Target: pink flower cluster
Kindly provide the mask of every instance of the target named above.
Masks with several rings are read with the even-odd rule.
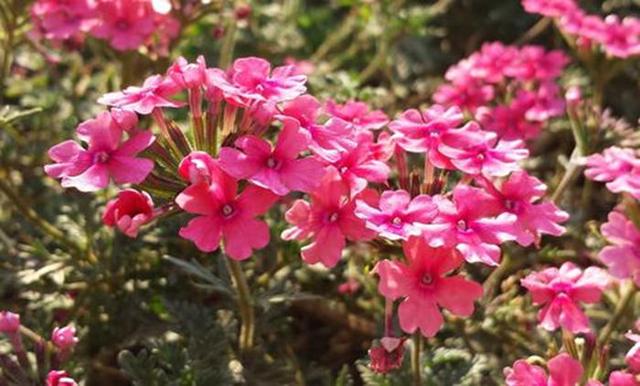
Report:
[[[598,257],[608,268],[611,275],[620,279],[631,278],[636,284],[640,286],[640,231],[633,222],[628,219],[624,214],[617,211],[611,211],[608,216],[608,222],[601,225],[601,233],[610,244],[601,250]]]
[[[33,36],[55,41],[72,41],[81,42],[86,34],[108,41],[113,48],[120,51],[134,50],[144,46],[151,48],[159,54],[166,55],[171,40],[178,36],[180,25],[178,20],[171,15],[171,2],[167,0],[38,0],[32,5],[31,14],[33,26]]]
[[[499,42],[484,43],[481,49],[448,69],[445,76],[447,82],[439,87],[433,97],[434,101],[446,106],[458,106],[473,115],[483,125],[484,129],[496,133],[498,139],[511,140],[517,139],[526,140],[535,138],[550,118],[564,114],[564,102],[556,81],[570,59],[560,51],[546,51],[543,47],[531,45],[521,47],[507,46]]]
[[[522,0],[523,7],[527,12],[534,13],[553,18],[560,29],[565,33],[573,37],[576,45],[579,49],[589,50],[593,47],[598,47],[608,56],[623,59],[640,54],[640,18],[629,16],[621,18],[613,14],[603,17],[593,14],[589,14],[582,10],[575,0]]]

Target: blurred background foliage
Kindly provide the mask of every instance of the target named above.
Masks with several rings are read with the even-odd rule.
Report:
[[[235,38],[235,57],[255,55],[279,64],[289,58],[308,60],[316,67],[309,80],[310,92],[321,99],[362,99],[392,116],[401,110],[427,105],[448,67],[480,47],[483,42],[498,40],[510,44],[535,43],[551,48],[567,48],[553,26],[533,31],[539,18],[524,12],[518,0],[449,0],[427,1],[383,0],[291,0],[236,2],[213,0],[197,20],[184,27],[168,58],[151,58],[142,52],[116,53],[105,44],[91,39],[79,47],[48,47],[27,39],[29,1],[0,0],[3,15],[0,36],[2,67],[0,74],[0,308],[20,311],[24,324],[41,333],[71,321],[79,327],[81,342],[67,370],[87,386],[150,385],[408,385],[410,367],[386,378],[372,373],[367,366],[366,350],[381,333],[383,303],[370,270],[377,257],[364,245],[355,247],[336,269],[330,271],[301,264],[296,244],[280,240],[285,204],[272,210],[272,243],[242,265],[248,273],[257,312],[257,349],[248,357],[240,357],[235,346],[238,325],[233,288],[218,254],[203,254],[176,234],[186,217],[176,216],[146,230],[134,241],[101,226],[100,212],[113,190],[91,195],[63,189],[43,173],[47,148],[71,136],[77,124],[104,109],[95,102],[103,93],[141,82],[149,74],[164,72],[171,60],[180,55],[192,60],[203,54],[210,66],[220,62],[221,47]],[[507,247],[505,252],[511,264],[493,272],[474,265],[472,275],[487,282],[488,295],[471,319],[449,318],[438,338],[429,340],[423,361],[428,385],[500,385],[503,367],[522,357],[552,350],[561,342],[535,328],[535,312],[517,283],[526,268],[541,264],[558,264],[564,259],[590,261],[603,242],[595,227],[616,200],[606,191],[580,180],[560,204],[573,215],[566,237],[547,240],[542,250]],[[529,167],[554,186],[573,145],[567,120],[559,119],[535,142]],[[640,116],[640,65],[626,62],[621,72],[605,86],[604,102],[612,117],[623,118],[633,127]],[[583,7],[599,12],[638,13],[638,0],[582,1]],[[589,87],[589,74],[575,62],[564,79]],[[355,293],[340,294],[337,287],[349,279],[360,284]],[[598,323],[605,323],[609,313],[601,309],[590,316]],[[249,4],[250,16],[239,20],[235,10]],[[582,206],[586,189],[597,201],[595,205]],[[616,303],[616,292],[605,299],[605,309]]]

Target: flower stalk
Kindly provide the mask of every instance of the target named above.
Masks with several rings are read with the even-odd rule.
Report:
[[[231,276],[237,292],[237,303],[240,315],[241,324],[238,342],[241,356],[245,356],[253,347],[255,326],[255,314],[250,289],[240,263],[236,260],[225,257],[226,264],[228,271]]]

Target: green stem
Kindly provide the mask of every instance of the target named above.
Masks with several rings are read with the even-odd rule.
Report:
[[[617,326],[629,307],[633,302],[636,292],[635,284],[629,280],[623,290],[623,293],[617,305],[611,318],[600,333],[599,340],[601,347],[604,347],[608,342],[613,332],[617,327]]]
[[[422,386],[421,373],[421,361],[422,341],[422,337],[420,332],[416,332],[413,337],[413,343],[411,361],[411,365],[413,377],[413,381],[415,386]]]
[[[223,69],[227,68],[231,63],[235,46],[236,35],[237,27],[237,23],[235,18],[231,18],[228,24],[226,29],[225,34],[220,53],[219,62],[219,67]]]
[[[251,296],[250,289],[245,275],[239,262],[229,258],[225,258],[227,267],[237,291],[237,300],[241,321],[241,325],[239,337],[239,348],[242,356],[246,355],[253,347],[255,324],[255,314],[253,306],[253,300]]]

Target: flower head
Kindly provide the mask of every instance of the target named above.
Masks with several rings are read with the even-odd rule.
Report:
[[[354,213],[357,199],[372,200],[372,192],[368,190],[364,191],[352,198],[348,185],[334,168],[330,167],[317,188],[310,194],[311,202],[296,200],[293,205],[287,212],[285,218],[292,226],[282,233],[283,239],[288,240],[295,239],[300,240],[312,238],[311,244],[303,247],[301,251],[302,258],[309,264],[321,263],[330,268],[337,264],[348,239],[352,241],[371,239],[375,234],[365,226],[365,222],[357,217]]]
[[[142,86],[130,86],[121,91],[108,93],[98,99],[98,103],[118,107],[122,109],[133,111],[140,114],[145,115],[151,114],[154,109],[160,107],[170,107],[174,108],[183,106],[185,104],[168,99],[179,91],[179,87],[172,78],[159,75],[154,75],[147,78],[144,82]]]
[[[125,189],[119,193],[117,198],[110,200],[107,204],[104,212],[102,218],[104,224],[111,227],[116,227],[126,235],[133,238],[137,236],[140,227],[153,219],[154,215],[152,199],[148,193],[139,191],[132,189]]]
[[[640,161],[633,150],[616,147],[615,146],[604,150],[601,154],[595,154],[587,157],[585,175],[588,178],[596,181],[605,182],[608,189],[615,193],[627,192],[636,198],[640,199]]]
[[[562,327],[573,333],[586,332],[590,330],[587,317],[579,307],[579,303],[594,303],[598,302],[609,281],[608,276],[604,270],[596,267],[589,267],[584,271],[571,262],[566,262],[559,269],[554,267],[531,273],[521,281],[522,285],[530,291],[534,304],[543,305],[538,315],[541,326],[550,331]]]
[[[208,173],[211,177],[210,183],[197,183],[190,186],[180,193],[175,200],[179,207],[185,211],[198,215],[180,230],[180,236],[194,242],[199,249],[204,252],[211,252],[217,249],[223,239],[226,254],[233,259],[240,260],[249,258],[253,250],[265,247],[269,241],[269,230],[267,224],[254,218],[268,210],[277,198],[273,193],[253,185],[248,185],[239,195],[237,191],[238,185],[237,181],[221,170],[217,162],[210,161],[204,164],[212,166]]]
[[[46,382],[46,386],[77,386],[77,384],[65,371],[59,370],[61,371],[53,370],[48,373]]]
[[[421,234],[421,230],[418,224],[426,224],[431,222],[435,217],[437,213],[437,209],[430,196],[421,194],[412,199],[407,191],[401,190],[395,191],[387,190],[382,193],[378,206],[380,208],[372,207],[362,200],[356,201],[356,215],[366,221],[366,226],[377,233],[380,237],[384,237],[392,240],[407,239],[411,236],[417,236]]]
[[[444,323],[439,308],[443,307],[455,315],[467,317],[473,313],[475,301],[483,295],[482,286],[459,275],[447,276],[448,273],[456,269],[461,265],[463,260],[455,249],[447,248],[432,248],[420,237],[413,237],[403,244],[403,250],[408,264],[399,261],[383,260],[376,265],[375,271],[380,277],[378,291],[388,299],[393,300],[400,298],[404,298],[398,309],[399,318],[401,329],[407,333],[412,333],[419,329],[425,337],[433,337]]]
[[[96,12],[100,15],[96,23],[91,30],[91,34],[95,36],[109,41],[112,47],[118,50],[129,50],[136,49],[142,45],[151,36],[155,29],[154,17],[155,13],[149,1],[111,0],[98,0]]]
[[[602,249],[598,256],[601,261],[607,266],[610,274],[618,279],[632,278],[637,285],[640,285],[640,232],[633,222],[628,219],[624,214],[613,210],[608,216],[608,222],[603,224],[601,227],[602,234],[610,244]]]
[[[89,146],[85,149],[75,141],[69,140],[52,147],[48,154],[55,163],[45,166],[45,173],[54,178],[61,178],[63,187],[74,187],[83,192],[95,191],[105,188],[108,184],[111,176],[117,184],[134,183],[141,183],[151,171],[154,164],[152,160],[136,157],[137,154],[151,145],[155,138],[150,131],[131,131],[127,140],[122,140],[123,130],[121,125],[123,121],[109,112],[103,112],[96,117],[80,124],[77,129],[78,137]]]
[[[70,325],[61,328],[55,327],[52,333],[51,340],[56,347],[61,350],[69,350],[73,348],[77,343],[79,339],[75,336],[76,332],[76,328]]]
[[[0,311],[0,332],[7,334],[14,334],[19,331],[20,325],[20,315],[9,311]]]
[[[581,378],[584,371],[580,362],[566,353],[561,353],[548,361],[547,366],[549,373],[548,375],[542,367],[531,364],[524,360],[519,360],[514,363],[512,367],[505,368],[504,373],[507,386],[577,386]]]
[[[351,124],[357,132],[367,130],[376,130],[385,126],[388,122],[388,118],[386,114],[380,110],[370,110],[368,105],[363,102],[351,100],[342,105],[336,103],[330,99],[326,103],[326,108],[327,112],[330,116],[337,117]]]

